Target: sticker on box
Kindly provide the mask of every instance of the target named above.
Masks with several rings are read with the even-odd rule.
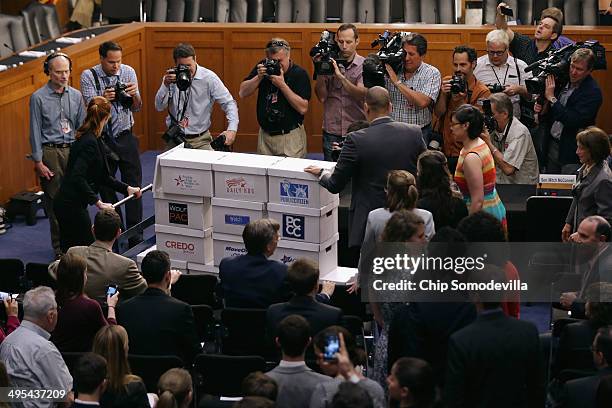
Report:
[[[293,183],[288,180],[283,180],[279,183],[280,189],[280,199],[281,203],[292,204],[309,205],[309,186],[306,184]]]
[[[288,214],[283,214],[282,219],[282,236],[286,238],[291,238],[295,239],[304,240],[305,236],[305,216],[300,216]]]
[[[253,181],[242,176],[237,177],[225,178],[226,192],[228,193],[244,195],[255,195],[255,190]]]
[[[248,216],[244,216],[228,214],[225,214],[225,224],[234,225],[245,225],[249,223],[250,221],[250,217]]]
[[[168,217],[169,223],[176,224],[185,225],[189,225],[188,208],[188,204],[168,202]]]

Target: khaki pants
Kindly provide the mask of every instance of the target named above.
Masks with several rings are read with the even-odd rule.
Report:
[[[60,254],[60,244],[59,225],[53,207],[53,202],[60,188],[65,171],[67,167],[70,150],[70,147],[60,148],[45,146],[42,147],[43,155],[43,164],[48,167],[50,171],[55,175],[49,180],[42,178],[40,180],[42,189],[44,193],[44,201],[45,209],[49,219],[51,239],[53,248],[56,254]]]
[[[192,149],[209,150],[213,150],[210,144],[212,140],[212,135],[211,137],[210,131],[206,131],[205,133],[199,136],[190,139],[186,139],[185,144],[190,144]],[[176,144],[172,144],[166,143],[166,150],[172,149],[172,148],[176,147]]]
[[[270,136],[267,132],[260,128],[259,132],[257,152],[260,154],[291,157],[300,158],[305,158],[307,151],[307,138],[304,127],[305,126],[301,125],[287,134]]]

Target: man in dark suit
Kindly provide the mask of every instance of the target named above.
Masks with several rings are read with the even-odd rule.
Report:
[[[480,292],[476,304],[479,315],[475,321],[452,335],[449,341],[447,370],[444,397],[447,407],[468,407],[473,408],[484,407],[544,407],[544,382],[539,340],[537,328],[530,322],[522,321],[506,316],[500,307],[500,302],[503,292],[489,294]],[[504,282],[504,271],[497,267],[488,266],[481,273],[489,277],[481,282],[491,281]]]
[[[389,94],[386,89],[377,86],[368,89],[364,106],[366,115],[370,123],[370,127],[348,134],[333,173],[329,174],[315,166],[306,167],[305,171],[319,177],[319,184],[334,194],[343,190],[346,184],[352,179],[352,194],[349,215],[349,247],[360,247],[364,237],[367,218],[370,211],[385,206],[385,188],[388,172],[392,170],[407,170],[416,176],[416,165],[418,156],[426,149],[419,126],[393,121],[389,116],[392,110]]]
[[[105,391],[107,387],[107,364],[105,359],[100,355],[93,353],[85,353],[78,361],[73,371],[74,377],[74,388],[77,395],[71,408],[89,408],[99,406],[100,397]]]
[[[312,336],[327,327],[340,324],[343,316],[343,313],[341,309],[321,303],[315,299],[315,294],[317,293],[319,281],[319,270],[317,264],[312,260],[303,258],[299,258],[289,266],[287,278],[290,286],[295,295],[287,302],[271,305],[268,309],[266,314],[267,326],[267,331],[273,339],[276,335],[278,323],[287,316],[294,314],[304,317],[309,323]]]
[[[149,286],[144,293],[126,301],[119,305],[117,311],[117,322],[127,330],[130,341],[130,353],[134,354],[155,355],[176,355],[183,359],[184,363],[189,364],[201,350],[197,337],[191,306],[174,298],[169,295],[169,286],[177,280],[180,272],[170,270],[170,262],[168,254],[162,251],[155,250],[148,253],[143,260],[141,265],[142,273]]]
[[[268,259],[276,250],[279,238],[280,224],[274,219],[262,219],[249,222],[244,229],[242,235],[247,254],[234,257],[228,257],[221,260],[219,267],[219,276],[220,280],[217,290],[220,297],[224,299],[225,307],[250,308],[266,308],[272,304],[288,300],[291,296],[291,290],[286,280],[287,276],[287,265],[277,261]],[[322,292],[316,295],[316,299],[321,302],[328,303],[335,287],[333,282],[324,282]]]

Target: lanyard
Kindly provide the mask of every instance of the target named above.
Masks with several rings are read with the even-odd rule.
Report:
[[[498,143],[500,143],[499,150],[503,153],[505,150],[505,142],[509,133],[509,130],[511,126],[512,122],[513,119],[510,119],[507,125],[503,136],[501,139],[495,138]]]
[[[509,64],[507,64],[506,70],[503,83],[500,80],[495,70],[494,66],[490,65],[491,68],[498,82],[501,86],[505,86],[508,73],[509,69]]]

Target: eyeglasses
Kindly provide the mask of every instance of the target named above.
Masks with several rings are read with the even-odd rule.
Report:
[[[501,56],[508,50],[506,49],[499,51],[487,50],[487,52],[489,55],[496,56]]]

